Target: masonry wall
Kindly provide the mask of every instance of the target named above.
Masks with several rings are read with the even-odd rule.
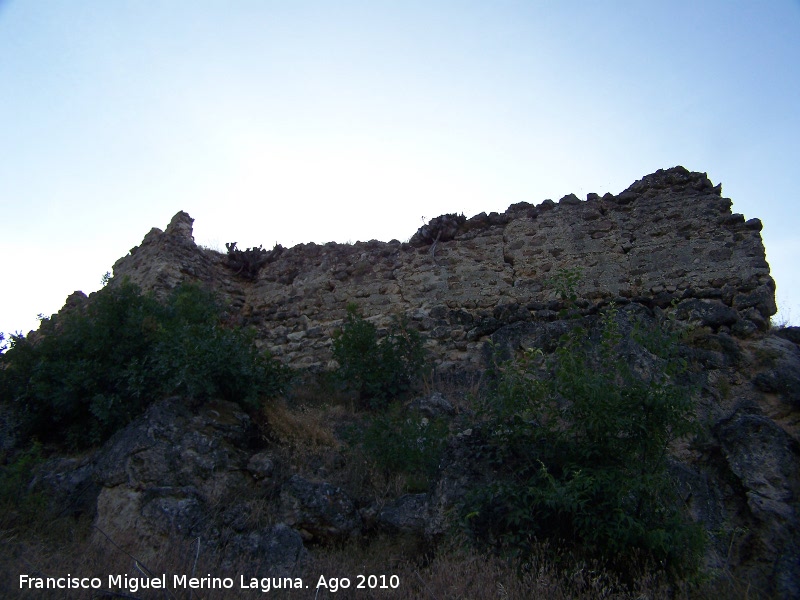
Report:
[[[144,288],[163,292],[185,281],[200,281],[215,288],[243,323],[258,327],[259,343],[294,367],[325,367],[330,359],[330,336],[340,324],[348,302],[357,302],[364,315],[383,328],[397,315],[405,315],[428,336],[430,349],[441,369],[479,365],[483,343],[500,327],[518,321],[557,319],[558,297],[550,279],[561,269],[578,268],[582,274],[576,288],[584,311],[591,312],[609,301],[637,303],[677,311],[679,317],[744,338],[768,327],[769,317],[775,313],[774,289],[760,234],[761,222],[731,213],[731,202],[702,174],[677,167],[648,175],[618,195],[590,195],[585,202],[570,194],[557,202],[512,205],[504,214],[479,215],[469,220],[452,222],[447,235],[434,237],[436,221],[406,243],[369,241],[352,244],[306,244],[274,251],[252,281],[230,267],[226,256],[194,245],[191,216],[181,211],[164,231],[153,228],[140,244],[114,265],[114,281],[128,277]]]

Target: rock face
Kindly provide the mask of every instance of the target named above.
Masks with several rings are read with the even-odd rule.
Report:
[[[296,474],[284,484],[281,494],[282,512],[288,515],[288,522],[302,531],[307,539],[340,539],[348,537],[360,529],[360,518],[356,511],[353,501],[339,488],[325,482],[311,482]]]
[[[55,491],[55,497],[74,510],[94,513],[95,536],[100,544],[109,539],[135,550],[138,559],[146,563],[158,556],[169,539],[201,537],[206,546],[224,549],[223,561],[246,561],[256,566],[260,576],[288,576],[306,553],[299,533],[282,522],[279,511],[264,508],[277,493],[263,456],[250,452],[256,431],[249,417],[234,404],[219,401],[198,408],[177,397],[156,402],[139,418],[116,434],[94,455],[78,464],[65,463],[63,459],[45,467],[44,485]]]
[[[548,200],[536,206],[524,203],[511,206],[504,214],[480,214],[468,220],[451,215],[436,218],[414,235],[410,243],[369,241],[352,244],[308,244],[272,251],[256,273],[236,273],[226,255],[196,247],[192,235],[192,218],[184,212],[177,213],[165,231],[154,229],[114,267],[115,281],[127,277],[143,288],[163,292],[185,281],[200,281],[215,288],[244,323],[257,326],[261,344],[292,367],[324,367],[330,359],[330,333],[341,323],[348,302],[357,302],[364,315],[382,328],[395,316],[406,315],[428,336],[431,353],[441,369],[479,365],[482,345],[496,329],[513,322],[555,319],[559,296],[551,280],[558,270],[580,268],[576,291],[589,312],[595,305],[613,300],[665,307],[676,301],[682,318],[745,337],[768,327],[769,317],[776,312],[774,288],[760,235],[761,222],[730,213],[731,203],[704,175],[678,167],[648,175],[617,196],[591,194],[585,202],[570,194],[557,203]]]

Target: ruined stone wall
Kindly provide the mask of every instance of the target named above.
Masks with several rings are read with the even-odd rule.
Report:
[[[578,268],[582,272],[577,285],[579,304],[587,313],[610,301],[668,308],[674,303],[679,317],[744,337],[768,327],[769,317],[775,313],[774,288],[760,234],[761,222],[731,213],[731,202],[702,174],[677,167],[648,175],[617,196],[590,194],[585,202],[572,195],[535,206],[525,203],[513,205],[503,214],[478,215],[468,220],[454,219],[437,232],[437,219],[412,238],[410,243],[369,241],[352,244],[305,244],[274,253],[251,281],[227,266],[227,256],[196,246],[192,236],[192,218],[184,212],[178,213],[164,232],[153,228],[139,245],[114,265],[114,280],[127,277],[144,288],[163,292],[184,281],[199,281],[214,287],[243,323],[257,326],[260,343],[293,367],[324,367],[330,359],[330,335],[341,322],[348,302],[356,302],[365,316],[383,328],[396,315],[405,315],[427,336],[429,348],[441,369],[478,365],[483,344],[494,331],[511,322],[556,319],[560,301],[550,279],[561,269]]]

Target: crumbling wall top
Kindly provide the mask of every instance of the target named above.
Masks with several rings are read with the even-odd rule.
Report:
[[[557,319],[559,296],[552,283],[554,275],[567,268],[581,271],[576,290],[587,311],[610,301],[670,310],[675,303],[678,317],[743,336],[766,329],[775,310],[774,287],[767,264],[758,220],[731,213],[731,203],[706,176],[677,166],[643,177],[618,195],[589,194],[584,201],[571,194],[537,204],[517,203],[503,213],[479,214],[467,220],[463,215],[442,215],[421,228],[408,243],[372,241],[354,244],[305,244],[272,251],[245,273],[223,255],[197,248],[192,237],[193,219],[183,210],[175,215],[164,233],[154,228],[137,248],[114,265],[115,277],[126,276],[145,289],[167,290],[183,281],[201,281],[218,290],[243,323],[255,326],[265,347],[296,366],[323,365],[330,359],[330,333],[341,323],[347,303],[356,302],[364,314],[380,325],[388,324],[393,315],[404,314],[428,335],[430,347],[442,362],[476,361],[483,343],[501,326],[517,321]]]

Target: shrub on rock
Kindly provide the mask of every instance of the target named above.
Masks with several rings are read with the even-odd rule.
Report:
[[[235,401],[253,408],[262,397],[279,394],[288,381],[287,369],[257,350],[248,331],[224,325],[222,308],[211,293],[196,286],[184,285],[174,290],[165,303],[158,302],[152,294],[143,294],[135,284],[124,283],[105,287],[91,298],[50,319],[43,319],[38,334],[32,339],[12,335],[10,349],[1,356],[0,389],[3,400],[11,404],[19,415],[23,434],[77,448],[99,443],[140,414],[155,400],[175,393],[199,399],[216,398]]]
[[[368,408],[380,408],[386,406],[390,400],[410,391],[423,372],[425,363],[425,355],[422,338],[419,333],[402,320],[395,323],[385,338],[379,340],[375,325],[367,321],[358,312],[356,306],[351,304],[347,308],[347,314],[342,328],[333,341],[333,356],[339,364],[337,374],[347,385],[357,392],[360,401]]]

